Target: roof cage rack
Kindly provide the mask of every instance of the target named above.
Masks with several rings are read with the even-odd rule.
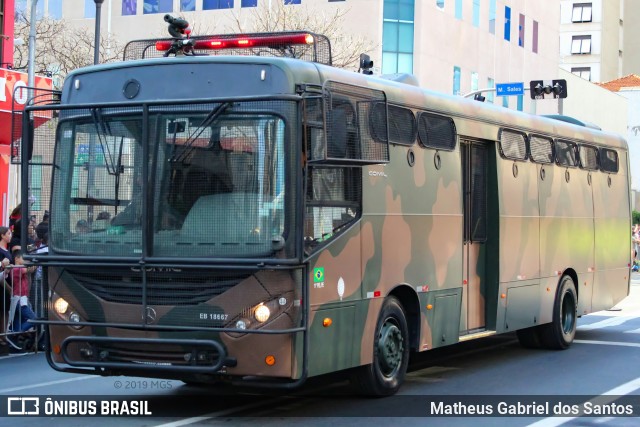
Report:
[[[131,41],[125,46],[123,60],[129,60],[164,57],[171,54],[180,55],[233,55],[256,56],[285,57],[294,58],[328,65],[332,63],[330,42],[326,36],[306,31],[288,31],[282,32],[239,34],[230,34],[199,36],[188,38],[166,38],[139,40]]]

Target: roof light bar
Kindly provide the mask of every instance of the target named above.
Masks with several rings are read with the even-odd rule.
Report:
[[[156,41],[155,44],[156,50],[161,51],[167,51],[171,48],[172,42],[170,41]]]
[[[193,48],[200,50],[214,50],[240,48],[267,47],[277,47],[285,45],[308,45],[314,43],[314,38],[312,34],[306,33],[297,33],[295,34],[287,34],[243,37],[228,37],[193,40]],[[166,51],[170,49],[172,41],[158,41],[155,43],[157,51]]]

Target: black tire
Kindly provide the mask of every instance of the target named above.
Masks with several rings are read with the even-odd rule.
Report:
[[[542,343],[540,337],[540,326],[536,326],[528,328],[519,330],[516,333],[521,346],[532,349],[537,349],[542,347]]]
[[[556,295],[553,311],[553,319],[550,324],[542,325],[540,331],[540,338],[543,345],[547,348],[560,350],[568,348],[575,338],[577,319],[577,296],[575,284],[570,276],[564,275],[560,281]]]
[[[357,367],[352,376],[351,381],[354,387],[362,394],[379,397],[392,395],[396,393],[404,381],[409,359],[409,339],[408,328],[405,314],[401,304],[394,296],[385,299],[377,321],[373,346],[373,364]]]

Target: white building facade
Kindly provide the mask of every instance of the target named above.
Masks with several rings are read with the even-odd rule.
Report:
[[[558,62],[560,9],[556,7],[549,8],[548,1],[501,0],[104,0],[101,17],[103,35],[108,34],[123,43],[130,40],[166,36],[166,25],[162,19],[165,12],[183,16],[198,28],[217,33],[233,31],[237,21],[248,23],[263,7],[299,8],[304,14],[331,17],[336,8],[346,11],[343,32],[367,37],[373,49],[369,52],[379,73],[410,73],[416,75],[422,87],[449,93],[463,94],[479,89],[495,87],[498,83],[523,82],[527,88],[530,80],[557,79]],[[67,21],[71,24],[93,29],[95,21],[95,0],[38,0],[39,15]],[[531,111],[529,96],[496,97],[493,93],[487,93],[487,100],[512,109]],[[537,113],[557,112],[557,101],[538,102]],[[17,0],[16,9],[28,10],[30,0]]]

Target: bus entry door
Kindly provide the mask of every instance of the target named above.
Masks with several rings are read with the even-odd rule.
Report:
[[[486,327],[485,305],[487,252],[486,248],[487,234],[487,181],[488,159],[488,145],[479,142],[462,139],[460,144],[462,164],[464,229],[463,234],[463,290],[462,303],[461,330],[469,333],[478,332]]]

